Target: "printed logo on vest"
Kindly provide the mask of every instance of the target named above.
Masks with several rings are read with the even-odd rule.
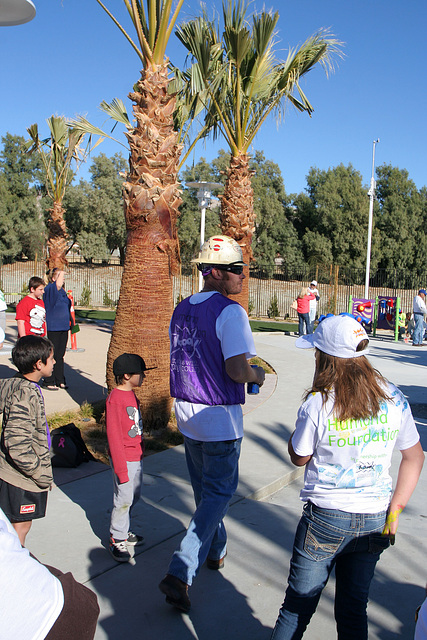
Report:
[[[32,505],[22,505],[20,508],[20,514],[33,513],[35,513],[36,505],[34,504],[30,504]]]

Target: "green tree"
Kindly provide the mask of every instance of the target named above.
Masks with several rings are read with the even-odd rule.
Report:
[[[282,117],[285,104],[289,102],[299,110],[311,114],[313,109],[300,85],[300,79],[318,63],[327,70],[331,68],[331,57],[339,51],[340,43],[323,30],[310,38],[296,51],[290,51],[286,62],[278,62],[274,54],[275,30],[279,15],[265,12],[252,15],[252,28],[246,16],[248,7],[246,0],[230,0],[223,3],[224,30],[221,37],[215,20],[210,21],[205,14],[180,26],[176,34],[190,53],[192,65],[185,74],[178,74],[185,83],[185,90],[192,95],[199,93],[205,104],[207,126],[212,129],[213,136],[223,135],[230,148],[231,156],[221,208],[221,225],[224,233],[236,239],[242,246],[245,262],[249,262],[252,255],[251,246],[255,218],[248,151],[269,114],[275,111]],[[248,280],[246,278],[240,300],[247,310],[248,304]]]
[[[253,173],[252,184],[254,196],[255,228],[253,246],[255,266],[272,273],[276,265],[276,257],[283,267],[292,268],[301,267],[303,262],[301,244],[294,228],[287,216],[287,201],[282,174],[278,165],[272,161],[266,160],[263,153],[256,150],[250,162],[250,169]]]
[[[108,158],[104,154],[100,154],[94,161],[90,169],[92,184],[99,195],[98,203],[97,204],[99,213],[101,213],[106,225],[106,244],[110,253],[117,248],[123,265],[125,257],[126,235],[126,227],[123,206],[123,196],[122,192],[123,184],[123,178],[127,169],[127,163],[122,154],[116,153],[112,158]]]
[[[296,227],[302,240],[306,262],[312,266],[319,263],[328,264],[333,262],[343,267],[364,268],[366,260],[366,248],[369,204],[367,196],[367,190],[363,187],[361,174],[353,168],[351,164],[346,167],[341,164],[334,168],[326,170],[312,168],[307,177],[307,195],[300,195],[294,200]],[[371,259],[371,268],[375,269],[378,262],[379,231],[375,229],[373,235]]]
[[[31,158],[25,153],[24,144],[24,138],[7,133],[1,140],[3,145],[0,154],[0,188],[1,192],[0,213],[0,257],[3,261],[17,259],[24,255],[30,259],[43,254],[46,237],[46,230],[44,215],[43,189],[41,183],[40,163],[37,158]]]
[[[66,221],[68,230],[73,243],[78,243],[82,254],[88,262],[94,259],[107,259],[111,252],[118,248],[123,265],[125,252],[126,236],[126,231],[122,197],[123,173],[126,168],[126,162],[122,155],[118,153],[109,159],[104,153],[95,157],[89,170],[91,177],[90,182],[81,180],[77,186],[71,186],[68,190],[64,202],[66,210]]]
[[[376,218],[375,223],[381,234],[381,241],[379,267],[387,269],[406,269],[418,273],[427,270],[427,254],[420,247],[425,244],[424,240],[426,231],[425,220],[423,213],[423,197],[410,177],[407,170],[384,164],[377,168],[377,185],[376,194],[380,208],[380,213]]]

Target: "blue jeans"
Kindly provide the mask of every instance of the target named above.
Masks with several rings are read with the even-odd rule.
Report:
[[[375,514],[353,514],[337,510],[323,509],[307,502],[296,532],[285,598],[270,640],[297,640],[301,638],[316,609],[321,593],[327,582],[331,571],[335,567],[336,582],[334,611],[339,640],[367,640],[368,636],[366,611],[369,589],[377,561],[382,551],[389,546],[389,539],[380,535],[386,520],[386,512]]]
[[[184,437],[187,464],[196,503],[196,509],[179,549],[174,552],[169,566],[168,573],[174,575],[187,584],[191,585],[200,568],[208,557],[213,560],[217,560],[225,555],[227,538],[225,528],[222,521],[228,509],[229,504],[237,488],[238,480],[238,463],[241,446],[241,438],[230,441],[207,442],[199,441]]]
[[[304,334],[304,323],[306,327],[306,334],[310,334],[313,332],[312,327],[310,320],[309,313],[299,313],[298,311],[299,324],[298,331],[300,337]]]
[[[423,344],[424,328],[424,318],[423,314],[414,313],[414,318],[415,326],[413,334],[413,344]]]

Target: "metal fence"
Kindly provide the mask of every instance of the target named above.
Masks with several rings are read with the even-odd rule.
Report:
[[[283,267],[278,267],[272,271],[266,272],[251,269],[249,281],[249,312],[252,317],[261,317],[296,318],[296,313],[291,310],[291,305],[302,286],[306,286],[313,279],[317,280],[320,297],[318,308],[319,314],[328,312],[339,313],[347,310],[350,295],[356,297],[364,297],[364,270],[352,270],[332,265],[291,272]],[[83,262],[71,261],[67,268],[66,289],[72,291],[76,306],[85,307],[106,307],[115,308],[119,297],[121,278],[123,269],[118,260],[113,260],[108,263],[94,263],[89,265]],[[416,276],[402,270],[379,270],[372,274],[369,291],[370,299],[378,296],[400,296],[403,312],[412,311],[413,298],[418,288],[427,286],[427,273]],[[29,278],[35,275],[44,276],[44,263],[32,261],[23,261],[9,264],[0,265],[0,286],[9,304],[17,303],[26,292]],[[190,268],[185,271],[183,267],[182,275],[174,277],[173,292],[174,305],[182,298],[198,291],[198,273]]]

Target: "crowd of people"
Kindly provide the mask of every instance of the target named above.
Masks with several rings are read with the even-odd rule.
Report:
[[[412,345],[416,347],[424,346],[424,342],[427,338],[427,327],[426,318],[427,312],[426,297],[427,293],[426,289],[420,288],[413,301],[413,311],[404,313],[401,309],[396,310],[398,318],[398,339],[407,342],[412,339]],[[300,336],[313,333],[315,326],[315,322],[318,318],[317,311],[317,304],[320,299],[317,280],[313,280],[308,287],[302,287],[299,292],[297,297],[293,304],[293,308],[297,311],[298,319],[298,335]]]
[[[425,459],[409,404],[400,391],[373,368],[368,359],[369,337],[363,326],[348,314],[324,317],[313,330],[319,293],[316,280],[300,292],[300,334],[295,347],[315,349],[314,379],[304,398],[287,448],[293,465],[306,468],[301,496],[305,507],[296,531],[285,597],[270,640],[302,639],[333,568],[336,576],[335,617],[339,640],[368,640],[367,606],[370,586],[379,557],[394,541],[400,517],[416,485]],[[248,363],[257,354],[247,314],[232,296],[240,293],[245,275],[241,247],[229,237],[219,235],[208,238],[194,261],[203,277],[203,289],[177,304],[170,323],[170,384],[178,427],[184,437],[185,455],[195,503],[193,516],[159,586],[168,604],[187,614],[192,609],[189,590],[204,563],[212,572],[224,569],[227,553],[227,532],[223,521],[237,488],[246,382],[262,386],[266,376],[263,368]],[[18,338],[11,357],[19,373],[0,383],[0,408],[4,417],[0,445],[0,555],[4,566],[14,573],[14,589],[7,589],[7,574],[0,571],[0,582],[7,606],[0,615],[0,621],[8,626],[8,638],[93,639],[99,611],[96,595],[69,575],[38,562],[25,548],[26,538],[34,520],[45,516],[49,490],[53,482],[50,454],[51,440],[41,388],[65,388],[62,361],[71,320],[69,300],[64,290],[64,273],[55,269],[46,288],[39,278],[30,279],[28,295],[17,306]],[[129,546],[144,544],[143,535],[132,530],[131,511],[141,497],[144,445],[140,405],[134,390],[142,385],[148,368],[140,354],[122,352],[113,363],[115,386],[106,401],[106,426],[113,482],[109,551],[117,563],[130,561]],[[389,471],[395,446],[402,454],[395,490]],[[417,295],[417,312],[423,321],[426,292],[422,288]],[[414,345],[419,338],[420,322],[415,317]]]

